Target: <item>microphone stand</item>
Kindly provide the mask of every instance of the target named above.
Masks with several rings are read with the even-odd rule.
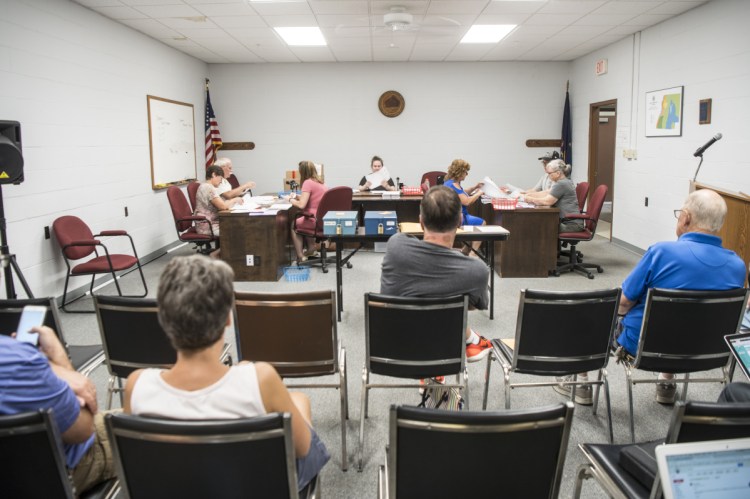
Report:
[[[7,242],[6,225],[6,221],[4,211],[4,205],[2,195],[2,185],[0,185],[0,264],[3,268],[4,274],[6,293],[6,298],[13,299],[17,298],[15,291],[12,271],[14,270],[26,293],[29,299],[34,297],[18,265],[14,254],[10,254]]]
[[[700,169],[704,158],[702,153],[699,157],[700,157],[700,161],[695,173],[693,180],[693,182],[695,182],[699,171]]]

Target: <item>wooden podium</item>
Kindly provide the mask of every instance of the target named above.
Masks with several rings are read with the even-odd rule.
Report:
[[[750,263],[750,197],[738,192],[724,190],[705,184],[698,182],[691,182],[691,190],[704,189],[710,189],[718,193],[725,201],[727,205],[727,214],[722,228],[719,235],[722,238],[723,246],[736,252],[746,264]]]

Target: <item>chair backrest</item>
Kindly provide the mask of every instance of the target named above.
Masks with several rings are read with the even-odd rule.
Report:
[[[617,313],[621,292],[620,288],[592,291],[549,291],[521,290],[512,363],[514,370],[522,373],[556,375],[584,372],[602,368],[607,364],[611,341],[616,325]]]
[[[43,325],[47,326],[53,329],[61,339],[63,338],[61,324],[57,312],[57,307],[52,297],[44,297],[42,298],[10,299],[0,300],[0,334],[9,335],[16,330],[24,307],[28,305],[44,306],[48,309],[44,319]]]
[[[185,196],[179,187],[175,186],[170,186],[167,190],[167,196],[178,233],[188,230],[192,225],[192,221],[180,221],[183,219],[192,215],[192,211]]]
[[[750,403],[718,403],[687,401],[677,401],[675,406],[666,440],[667,443],[679,443],[700,441],[745,438],[750,434]]]
[[[283,377],[328,375],[338,371],[338,348],[335,293],[329,290],[292,293],[235,292],[235,320],[236,342],[239,360],[261,361],[270,362]]]
[[[39,411],[0,416],[0,489],[3,497],[19,497],[35,499],[43,499],[57,497],[74,499],[75,495],[66,467],[64,454],[61,445],[62,439],[51,415],[51,409]]]
[[[351,188],[346,186],[337,186],[329,189],[324,193],[322,197],[316,213],[316,225],[315,232],[316,236],[323,236],[323,218],[326,213],[330,211],[346,211],[351,210],[352,204],[352,198],[353,192]]]
[[[514,497],[557,497],[563,470],[573,412],[573,403],[567,402],[551,406],[522,410],[474,412],[465,411],[454,412],[403,406],[391,408],[388,460],[388,479],[389,497],[466,497],[477,498]],[[471,476],[486,479],[470,479],[463,466],[444,467],[436,464],[441,457],[457,459],[462,463],[470,461]]]
[[[60,247],[63,248],[74,241],[93,240],[94,236],[89,227],[79,217],[67,215],[57,218],[53,223],[52,229]],[[96,249],[92,246],[75,246],[63,249],[64,256],[70,260],[77,260],[83,258],[92,254]]]
[[[236,176],[232,173],[227,179],[233,190],[239,187],[240,187],[240,183]]]
[[[653,288],[648,291],[635,363],[635,368],[657,372],[684,373],[703,371],[727,365],[731,356],[723,337],[739,330],[747,298],[747,290],[743,288],[719,291],[669,290]]]
[[[111,375],[124,378],[136,369],[154,367],[169,367],[176,362],[177,353],[157,320],[158,307],[155,299],[94,295],[95,307],[107,365]]]
[[[215,497],[238,498],[249,497],[278,498],[298,498],[293,445],[291,435],[291,415],[276,413],[264,416],[218,421],[182,421],[151,419],[122,414],[106,414],[105,419],[120,483],[128,497]]]
[[[468,297],[459,295],[441,298],[396,297],[366,292],[365,297],[366,350],[365,364],[370,372],[389,376],[418,379],[442,375],[458,374],[463,371],[465,363],[465,335],[468,305]]]
[[[587,216],[591,219],[585,220],[585,228],[594,234],[608,190],[608,186],[601,184],[595,188],[588,205]]]
[[[202,183],[195,181],[197,182],[192,182],[188,184],[186,189],[187,191],[188,199],[190,204],[191,210],[194,214],[196,207],[196,200],[197,192],[201,184]]]
[[[431,187],[438,185],[438,177],[440,176],[444,178],[447,174],[446,172],[442,171],[430,171],[423,174],[420,183],[420,185],[424,184],[426,180],[430,180],[429,181],[430,188]]]
[[[576,184],[576,194],[578,202],[580,212],[583,212],[588,194],[589,188],[589,183],[585,181]]]

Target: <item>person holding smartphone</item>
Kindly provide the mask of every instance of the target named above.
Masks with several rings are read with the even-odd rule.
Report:
[[[38,325],[27,330],[29,342],[17,340],[15,332],[8,336],[0,334],[0,416],[53,408],[53,416],[60,432],[67,465],[77,491],[81,493],[103,481],[112,478],[115,474],[112,457],[102,415],[98,413],[96,390],[92,382],[74,369],[69,360],[66,351],[54,331],[49,327]]]

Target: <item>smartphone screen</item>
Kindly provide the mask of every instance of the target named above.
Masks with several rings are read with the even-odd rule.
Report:
[[[23,309],[16,333],[16,340],[30,343],[36,346],[38,343],[38,333],[33,333],[29,332],[32,327],[43,325],[47,311],[47,307],[43,306],[27,305]]]

